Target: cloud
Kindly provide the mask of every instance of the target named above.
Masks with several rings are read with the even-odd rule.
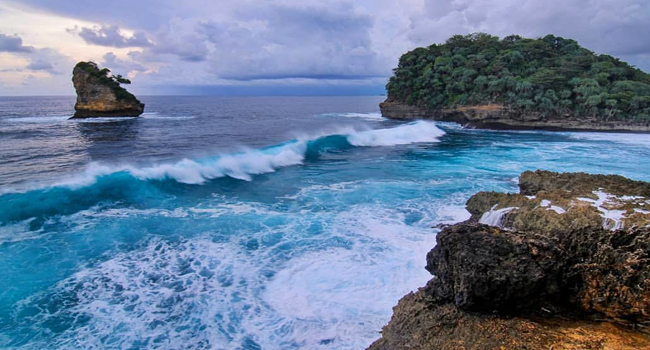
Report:
[[[131,72],[143,72],[147,70],[147,68],[140,64],[132,60],[125,60],[119,59],[113,52],[109,52],[104,55],[102,60],[101,65],[108,68],[113,72],[117,72],[115,73],[118,74],[126,75]],[[132,57],[135,53],[129,56]]]
[[[150,49],[146,51],[144,56],[152,60],[157,60],[151,55],[174,55],[186,62],[198,62],[205,61],[210,53],[205,36],[197,30],[197,24],[198,20],[192,19],[172,19],[158,30],[155,34],[155,44]]]
[[[0,52],[23,53],[28,53],[33,52],[34,48],[30,46],[24,46],[21,38],[17,36],[11,36],[0,34]]]
[[[48,48],[44,48],[40,49],[36,49],[28,55],[29,63],[25,68],[32,71],[43,71],[55,75],[61,75],[66,72],[71,71],[74,63],[72,59],[62,54],[55,50]]]
[[[378,53],[372,48],[372,40],[369,33],[373,25],[373,19],[369,15],[357,12],[350,3],[343,3],[336,6],[310,5],[272,5],[260,6],[254,11],[240,11],[231,21],[205,21],[198,24],[198,29],[215,48],[209,58],[212,71],[221,78],[241,80],[302,78],[325,79],[357,79],[361,77],[387,76],[390,72],[390,66],[380,61]]]
[[[144,47],[149,46],[152,44],[143,31],[137,31],[131,36],[127,36],[121,32],[118,26],[114,25],[109,26],[104,25],[91,28],[85,27],[79,28],[77,27],[67,30],[80,36],[86,43],[95,45],[119,48],[132,47]]]
[[[192,86],[256,86],[260,84],[302,84],[306,81],[329,83],[333,82],[376,85],[386,81],[401,54],[415,47],[443,42],[452,35],[482,31],[501,36],[513,34],[531,37],[553,34],[577,40],[580,44],[599,53],[611,54],[650,72],[650,41],[642,39],[650,36],[650,2],[646,0],[393,0],[269,0],[223,0],[212,2],[197,0],[174,1],[170,0],[116,0],[110,3],[110,11],[97,11],[97,2],[92,0],[56,4],[49,0],[21,0],[21,4],[40,10],[103,25],[84,25],[71,31],[86,43],[116,48],[103,56],[103,63],[110,68],[137,75],[138,86],[162,86],[173,84]],[[30,60],[34,68],[48,69],[46,59],[41,62]],[[126,54],[128,46],[137,48]],[[53,71],[62,70],[53,65]]]

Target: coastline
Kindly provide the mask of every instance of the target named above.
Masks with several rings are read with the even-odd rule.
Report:
[[[499,130],[532,130],[555,131],[590,132],[637,133],[645,134],[650,133],[650,123],[595,122],[588,119],[573,119],[569,117],[564,119],[549,119],[537,114],[525,114],[513,111],[503,106],[495,105],[470,106],[453,109],[446,109],[435,111],[431,111],[388,98],[383,102],[379,104],[382,116],[389,119],[404,120],[429,120],[449,122],[454,122],[470,128]]]

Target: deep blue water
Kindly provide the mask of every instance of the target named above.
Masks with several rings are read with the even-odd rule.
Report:
[[[435,245],[436,224],[465,219],[464,201],[479,190],[517,191],[517,174],[534,169],[620,174],[637,180],[650,180],[650,135],[636,134],[521,132],[466,130],[454,124],[406,123],[381,119],[377,105],[383,97],[143,97],[147,111],[141,118],[68,121],[75,99],[67,97],[0,98],[0,348],[55,349],[189,349],[362,349],[377,338],[398,299],[431,278],[423,268],[427,251]]]

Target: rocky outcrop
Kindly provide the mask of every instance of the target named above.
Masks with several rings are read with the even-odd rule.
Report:
[[[494,104],[471,106],[463,106],[438,110],[430,110],[389,98],[380,104],[380,109],[383,117],[402,120],[427,119],[449,122],[455,122],[468,127],[494,129],[527,129],[554,130],[609,131],[640,132],[650,132],[650,122],[636,121],[606,121],[595,118],[577,118],[570,115],[546,116],[540,113],[525,113],[502,105]]]
[[[468,221],[445,228],[437,235],[437,245],[427,256],[426,269],[435,276],[426,286],[404,297],[394,309],[393,317],[371,349],[609,349],[650,349],[650,212],[640,208],[650,207],[650,184],[610,175],[566,174],[539,171],[523,173],[520,178],[520,194],[482,192],[468,200],[468,209],[473,215]],[[612,213],[600,210],[623,210],[614,208],[625,207],[619,226],[611,224]]]
[[[120,86],[120,82],[124,82],[131,83],[127,80],[108,76],[109,70],[105,69],[100,70],[96,64],[92,62],[79,62],[73,70],[73,77],[72,79],[77,95],[74,118],[103,117],[129,117],[138,116],[144,112],[144,104],[139,101],[136,97]]]

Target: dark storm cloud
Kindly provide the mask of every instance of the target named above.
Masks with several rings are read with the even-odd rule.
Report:
[[[17,36],[11,36],[0,34],[0,52],[25,53],[33,52],[34,48],[30,46],[24,46],[21,38]]]
[[[151,46],[151,43],[144,32],[140,31],[135,32],[132,36],[125,36],[115,24],[110,26],[102,26],[90,28],[86,27],[69,29],[68,31],[79,35],[86,43],[96,45],[119,48],[132,47],[142,47]]]

